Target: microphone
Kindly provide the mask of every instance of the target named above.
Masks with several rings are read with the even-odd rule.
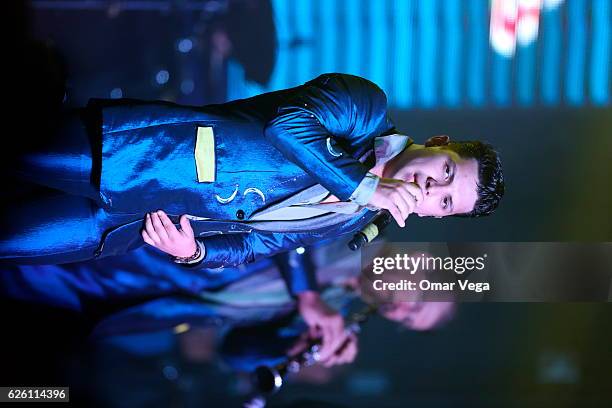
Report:
[[[348,247],[353,251],[361,249],[364,245],[373,241],[389,224],[393,218],[388,210],[383,210],[376,216],[372,222],[367,225],[354,235],[353,239],[348,243]]]

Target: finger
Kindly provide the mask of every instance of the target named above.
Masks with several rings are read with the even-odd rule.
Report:
[[[343,348],[341,348],[337,350],[336,351],[321,363],[325,366],[328,367],[335,365],[340,364],[344,357],[344,352]]]
[[[353,340],[352,339],[349,335],[345,335],[340,347],[337,349],[335,354],[337,357],[337,362],[338,364],[342,364],[347,358],[347,353],[349,349],[351,346]]]
[[[146,230],[143,229],[141,233],[143,240],[148,244],[152,246],[155,246],[155,242],[154,242],[146,231]]]
[[[170,219],[166,213],[161,210],[160,209],[157,213],[163,226],[167,233],[169,237],[174,237],[178,235],[178,230]]]
[[[394,203],[390,202],[390,203],[387,207],[387,209],[395,220],[398,225],[398,226],[403,228],[405,225],[405,223],[400,211]]]
[[[322,334],[321,341],[321,348],[319,354],[321,361],[326,361],[329,357],[334,351],[332,347],[333,335],[330,328],[326,326],[322,326],[321,329]]]
[[[334,337],[333,330],[327,325],[322,326],[323,337],[324,339],[323,344],[325,347],[321,349],[321,358],[326,361],[335,351],[333,344],[334,344]]]
[[[341,357],[338,358],[338,364],[348,364],[354,362],[356,354],[356,348],[352,345],[348,347],[347,347],[343,353]]]
[[[333,355],[340,351],[343,344],[346,339],[344,328],[344,324],[341,318],[333,318],[331,326],[332,337],[331,348],[333,351]]]
[[[406,215],[405,219],[413,212],[416,207],[417,203],[417,199],[405,188],[401,188],[397,190],[397,192],[401,197],[402,204],[406,206]]]
[[[358,349],[356,345],[353,348],[352,346],[350,353],[347,357],[348,360],[347,361],[348,363],[352,363],[354,362],[356,358],[358,353]]]
[[[403,189],[410,193],[416,200],[418,204],[422,203],[424,199],[423,191],[422,190],[417,184],[413,183],[403,183],[402,185]]]
[[[159,237],[154,228],[150,214],[147,214],[146,217],[145,225],[145,229],[149,236],[153,241],[155,244],[159,244],[161,241]]]
[[[180,217],[180,219],[181,231],[183,235],[190,237],[194,237],[194,233],[190,223],[190,221],[186,214],[185,214]]]
[[[163,225],[159,216],[156,212],[155,212],[151,214],[152,223],[156,233],[157,233],[162,241],[163,241],[168,239],[168,234],[166,230]]]
[[[338,357],[335,355],[331,355],[328,359],[322,362],[322,364],[326,367],[331,367],[334,365],[338,364]]]
[[[343,350],[343,351],[341,354],[337,355],[335,360],[334,363],[335,365],[339,365],[348,363],[349,361],[348,359],[346,350]]]
[[[402,193],[402,189],[398,189],[392,193],[392,199],[400,211],[403,221],[407,218],[410,213],[411,206],[408,201],[411,199],[409,194],[405,193],[406,192]]]
[[[325,359],[323,360],[321,360],[321,364],[326,367],[330,367],[336,364],[338,364],[339,356],[336,352],[334,352]]]

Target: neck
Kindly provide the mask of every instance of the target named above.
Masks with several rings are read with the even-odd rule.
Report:
[[[370,168],[370,173],[372,173],[382,178],[386,165],[388,162],[387,163],[379,165],[377,165],[371,169]]]

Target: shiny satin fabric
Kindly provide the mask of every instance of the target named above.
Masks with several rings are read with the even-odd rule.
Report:
[[[17,161],[12,175],[22,188],[27,187],[28,194],[23,197],[16,194],[10,194],[1,215],[0,242],[0,257],[18,263],[61,263],[92,258],[102,236],[108,228],[131,221],[133,217],[107,214],[100,206],[102,202],[95,181],[91,145],[87,129],[88,122],[86,111],[78,110],[65,116],[57,132],[48,134]]]
[[[87,130],[90,120],[86,109],[79,109],[64,116],[60,122],[61,124],[56,131],[38,138],[35,145],[31,146],[16,162],[9,177],[17,179],[21,182],[25,181],[37,185],[47,187],[76,196],[88,198],[100,204],[99,190],[94,176],[92,152],[92,143]]]
[[[137,124],[142,127],[119,130],[104,128],[101,192],[108,212],[141,214],[160,209],[172,214],[189,214],[201,217],[224,220],[235,220],[237,210],[243,210],[245,220],[256,210],[316,182],[296,165],[285,159],[280,152],[263,139],[263,128],[261,124],[225,119],[217,119],[211,115],[196,113],[190,122]],[[215,140],[216,173],[214,182],[198,182],[194,149],[197,127],[212,127]],[[148,105],[140,107],[160,117],[176,119],[175,108],[162,108]],[[246,193],[248,189],[256,189],[263,192],[264,196]],[[121,111],[115,109],[104,113],[107,118]],[[250,135],[262,135],[260,141]]]
[[[140,299],[149,300],[166,296],[186,296],[190,298],[198,297],[203,290],[218,290],[227,285],[270,267],[273,263],[273,259],[264,259],[245,268],[207,269],[188,269],[168,261],[167,256],[151,247],[143,247],[124,255],[83,262],[60,265],[16,265],[6,266],[0,276],[0,296],[7,298],[68,309],[80,313],[85,313],[99,302],[111,302],[117,305],[124,301],[131,305]]]
[[[386,114],[386,100],[383,92],[368,80],[348,75],[332,74],[322,76],[302,86],[284,91],[261,95],[223,105],[192,108],[163,103],[134,103],[129,105],[109,106],[103,109],[101,192],[108,212],[141,214],[162,208],[169,213],[180,214],[184,213],[220,220],[235,220],[238,209],[244,214],[242,220],[248,220],[253,213],[316,183],[321,184],[339,198],[347,201],[369,169],[355,158],[372,148],[374,137],[390,131],[393,127]],[[211,127],[214,132],[216,168],[215,181],[211,183],[198,183],[194,150],[198,127]],[[332,144],[333,150],[328,149],[328,143]]]
[[[60,198],[46,212],[44,201],[15,210],[15,219],[29,222],[14,223],[8,242],[4,233],[0,245],[0,258],[27,263],[61,263],[121,254],[143,245],[140,231],[145,212],[162,209],[175,218],[185,213],[204,218],[191,222],[196,234],[206,240],[207,254],[203,267],[235,265],[354,231],[375,214],[367,210],[348,221],[316,231],[282,232],[259,231],[248,222],[252,215],[304,189],[319,183],[341,199],[348,199],[369,169],[355,158],[373,148],[373,138],[394,132],[393,125],[387,117],[385,94],[374,84],[362,78],[341,74],[326,74],[298,87],[219,105],[188,107],[164,102],[118,101],[93,101],[89,109],[101,112],[101,146],[93,145],[93,152],[101,150],[100,177],[93,199],[89,193],[77,192],[78,196]],[[198,182],[194,150],[198,127],[212,127],[215,141],[215,182]],[[55,168],[67,170],[70,159]]]

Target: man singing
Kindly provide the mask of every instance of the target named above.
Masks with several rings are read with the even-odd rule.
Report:
[[[505,190],[499,157],[490,146],[477,142],[451,143],[446,135],[431,138],[422,146],[397,133],[388,116],[385,93],[369,80],[345,74],[325,74],[301,86],[218,105],[187,107],[164,102],[96,101],[62,124],[55,140],[27,156],[16,170],[17,178],[55,189],[56,194],[36,194],[4,211],[0,240],[0,259],[14,263],[56,264],[118,255],[148,243],[171,255],[175,262],[214,268],[234,266],[359,230],[373,220],[379,209],[387,209],[401,227],[410,214],[440,217],[451,215],[481,216],[493,212]],[[315,291],[314,278],[298,267],[286,279],[291,292],[310,313],[304,317],[310,325],[341,328],[341,319],[327,309]]]
[[[488,146],[478,142],[450,143],[447,136],[430,138],[424,145],[417,145],[406,136],[397,134],[387,113],[385,93],[374,84],[362,78],[341,74],[325,74],[299,87],[218,105],[187,107],[162,102],[112,101],[92,101],[89,107],[65,122],[55,140],[40,153],[29,154],[17,170],[17,177],[59,190],[60,194],[28,201],[6,211],[0,250],[1,257],[17,263],[63,263],[124,253],[146,242],[175,257],[178,262],[202,262],[206,268],[233,265],[355,231],[373,219],[376,209],[388,209],[401,227],[410,213],[439,217],[456,214],[478,216],[492,213],[503,194],[503,178],[498,155]]]

